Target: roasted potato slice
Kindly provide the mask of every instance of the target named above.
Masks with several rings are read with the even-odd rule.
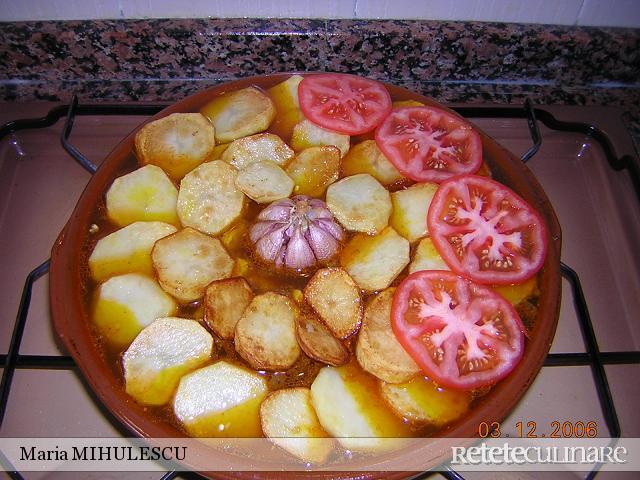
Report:
[[[211,154],[215,146],[215,135],[214,128],[210,121],[200,113],[175,113],[146,124],[138,131],[135,137],[135,149],[137,158],[142,165],[151,164],[161,167],[173,180],[178,181],[187,173],[207,159]]]
[[[223,231],[236,221],[241,214],[245,204],[245,196],[236,186],[237,170],[222,160],[216,160],[201,165],[185,176],[181,182],[177,200],[177,213],[183,225],[195,228],[205,233],[215,235]]]
[[[123,347],[129,345],[143,328],[150,324],[158,318],[171,316],[177,311],[177,306],[173,298],[163,291],[155,280],[142,274],[132,273],[113,277],[99,286],[93,306],[92,319],[102,337],[109,343],[117,347]]]
[[[425,106],[425,104],[421,102],[414,100],[400,100],[398,101],[394,101],[392,104],[393,108],[414,107]]]
[[[115,275],[137,272],[153,275],[151,256],[151,251],[155,242],[159,239],[176,232],[176,228],[172,225],[161,222],[135,222],[98,240],[89,258],[88,262],[91,273],[93,279],[99,282]]]
[[[363,320],[356,346],[356,358],[364,370],[389,383],[398,383],[405,382],[419,373],[420,369],[397,340],[391,326],[391,312],[394,288],[389,288],[377,294],[366,306]]]
[[[235,336],[235,344],[236,350],[253,368],[261,370],[284,370],[293,365],[300,355],[300,348],[296,339],[296,327],[297,307],[286,296],[269,292],[253,298],[236,325]]]
[[[389,192],[373,177],[368,174],[359,174],[346,177],[330,185],[327,190],[326,199],[327,206],[337,219],[347,230],[372,234],[378,233],[386,227],[392,210],[392,206]]]
[[[294,156],[294,152],[279,136],[269,133],[262,133],[239,139],[232,142],[221,156],[221,159],[232,165],[239,170],[246,168],[254,163],[265,161],[270,161],[282,167],[286,166]]]
[[[181,379],[173,401],[173,409],[176,417],[182,424],[189,435],[195,437],[260,437],[262,433],[259,414],[260,406],[268,391],[265,379],[257,373],[223,361],[218,362],[191,372]]]
[[[292,147],[296,151],[301,151],[311,147],[324,146],[334,146],[339,149],[341,158],[345,156],[349,150],[350,146],[350,139],[349,135],[342,134],[337,132],[325,129],[313,123],[306,118],[294,126],[290,142]]]
[[[430,237],[421,239],[414,253],[413,258],[409,266],[409,273],[413,273],[420,270],[451,270],[437,251]]]
[[[294,182],[281,167],[270,161],[261,161],[250,165],[238,173],[236,180],[236,187],[257,203],[269,203],[279,199],[286,198],[292,193],[294,186]]]
[[[297,319],[296,332],[299,345],[306,354],[313,359],[330,365],[337,366],[347,363],[350,357],[349,352],[345,346],[337,339],[333,335],[329,329],[318,319],[314,315],[302,313]]]
[[[215,281],[208,285],[205,291],[204,304],[205,311],[204,320],[215,333],[222,338],[227,339],[233,339],[236,325],[238,321],[253,298],[254,294],[247,281],[242,276]]]
[[[537,275],[524,282],[511,285],[501,285],[493,287],[497,292],[515,306],[517,305],[530,296],[534,294],[537,289]]]
[[[387,406],[379,396],[371,393],[378,391],[378,380],[359,369],[356,365],[350,364],[339,367],[325,367],[319,372],[311,386],[311,395],[312,403],[322,427],[337,440],[344,448],[360,451],[379,451],[398,447],[403,441],[397,437],[405,437],[410,435],[410,430]]]
[[[118,226],[124,226],[137,221],[158,221],[176,225],[180,225],[176,210],[176,204],[178,192],[175,186],[160,167],[153,165],[148,165],[115,179],[106,194],[106,206],[108,218]]]
[[[305,119],[299,106],[298,93],[298,87],[303,78],[301,75],[293,75],[286,80],[269,89],[268,92],[275,105],[278,114],[276,120],[272,126],[273,130],[286,139],[290,139],[294,125]]]
[[[427,213],[433,197],[438,188],[438,184],[432,183],[417,183],[408,188],[391,193],[391,197],[393,208],[389,223],[398,233],[412,242],[428,235],[427,224]]]
[[[390,384],[381,382],[381,395],[399,416],[417,424],[429,423],[439,427],[457,419],[468,410],[471,397],[469,392],[441,388],[425,377],[419,376],[406,383],[400,384]]]
[[[277,114],[272,100],[260,90],[254,87],[248,87],[243,89],[223,94],[205,105],[200,111],[214,124],[216,143],[226,143],[234,140],[261,132],[267,129]]]
[[[322,147],[312,147],[299,152],[285,170],[295,183],[294,191],[297,194],[319,197],[323,195],[327,187],[338,179],[340,167],[340,157],[339,150],[333,146],[326,146]]]
[[[163,289],[181,302],[186,303],[191,302],[203,297],[206,286],[212,281],[227,278],[231,275],[234,265],[234,261],[219,240],[208,236],[194,229],[188,227],[176,233],[157,241],[152,251],[152,261],[159,282]]]
[[[406,239],[397,234],[393,228],[387,227],[380,234],[373,236],[362,234],[355,235],[344,248],[340,258],[340,262],[342,266],[358,285],[362,289],[369,291],[381,290],[388,287],[395,278],[399,275],[409,262],[409,254],[410,250],[409,243]]]
[[[362,306],[359,288],[350,276],[341,268],[325,268],[317,271],[308,283],[304,290],[305,299],[335,335],[340,338],[345,338],[358,330],[362,315]]]
[[[405,178],[386,157],[377,146],[375,140],[365,140],[352,147],[347,155],[343,158],[341,170],[343,176],[348,176],[363,173],[369,174],[381,183],[386,186],[405,180]]]
[[[142,330],[123,354],[123,366],[126,392],[140,403],[148,405],[163,405],[169,401],[182,376],[205,362],[210,358],[213,342],[212,336],[196,320],[170,317],[157,319]]]
[[[272,442],[305,462],[318,463],[322,462],[326,459],[333,449],[334,444],[320,424],[311,402],[310,389],[299,387],[278,390],[269,394],[262,404],[260,410],[261,423],[263,432]]]

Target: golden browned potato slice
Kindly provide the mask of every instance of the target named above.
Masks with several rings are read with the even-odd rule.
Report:
[[[180,185],[177,202],[177,210],[179,218],[183,225],[195,228],[205,233],[216,235],[224,230],[237,220],[243,210],[246,196],[236,187],[237,170],[226,162],[219,160],[202,164],[184,177]]]
[[[191,302],[203,297],[206,286],[212,281],[227,278],[232,274],[234,262],[218,239],[212,238],[194,229],[188,227],[176,233],[157,241],[152,251],[153,266],[159,282],[163,289],[181,302],[186,303]]]
[[[298,92],[298,87],[303,78],[301,75],[293,75],[286,80],[269,89],[268,92],[275,105],[278,114],[276,120],[272,126],[275,131],[285,139],[289,139],[295,125],[304,119],[299,105]]]
[[[265,161],[270,161],[282,167],[286,166],[294,156],[294,152],[279,136],[269,133],[264,133],[246,137],[233,141],[223,153],[221,159],[231,164],[239,170],[243,169],[254,163]]]
[[[432,239],[428,237],[422,239],[419,243],[413,256],[413,258],[409,266],[409,273],[413,273],[420,270],[450,270],[448,266],[444,261],[433,245]]]
[[[389,288],[376,295],[366,306],[363,320],[356,347],[356,357],[363,369],[388,383],[398,383],[406,381],[419,373],[419,368],[397,340],[391,326],[391,311],[393,296],[395,288]]]
[[[469,392],[440,388],[427,378],[419,376],[406,383],[400,384],[390,384],[381,382],[381,395],[399,416],[417,424],[428,423],[438,426],[442,426],[460,417],[468,410],[471,397]]]
[[[348,176],[363,173],[369,174],[375,178],[382,184],[387,186],[406,179],[386,157],[377,146],[375,140],[365,140],[352,147],[347,155],[343,158],[342,165],[342,176]]]
[[[214,338],[196,320],[170,317],[157,319],[141,331],[123,355],[123,366],[126,391],[140,403],[148,405],[162,405],[168,402],[183,375],[198,367],[210,358]]]
[[[207,117],[213,124],[215,128],[216,143],[224,143],[261,132],[267,129],[276,115],[276,111],[271,99],[261,91],[253,86],[224,94],[207,103],[200,112]]]
[[[250,165],[239,172],[236,179],[236,187],[252,199],[258,203],[269,203],[279,199],[286,198],[292,193],[294,187],[294,183],[284,170],[274,163],[270,161],[261,161]]]
[[[287,297],[271,292],[254,297],[236,326],[235,335],[235,346],[237,351],[253,368],[263,370],[284,370],[293,365],[300,355],[300,348],[296,339],[296,326],[297,308]]]
[[[533,295],[537,288],[537,277],[535,276],[528,280],[519,284],[495,286],[493,288],[511,303],[515,306],[530,296]]]
[[[322,146],[336,146],[340,151],[340,156],[344,157],[350,149],[350,139],[349,135],[342,134],[334,131],[328,130],[316,125],[307,119],[305,119],[294,126],[291,141],[291,146],[296,151],[301,151],[311,147]]]
[[[347,230],[375,234],[383,230],[387,225],[392,209],[390,194],[375,178],[368,174],[359,174],[346,177],[330,185],[327,190],[326,199],[327,206],[337,219]]]
[[[307,301],[334,334],[340,338],[345,338],[358,330],[362,315],[362,307],[359,289],[355,282],[342,268],[324,268],[316,272],[304,289],[304,296]]]
[[[99,282],[115,275],[137,272],[153,275],[151,256],[151,251],[155,242],[159,239],[176,232],[176,228],[172,225],[161,222],[135,222],[100,239],[96,244],[88,261],[91,274],[93,279]]]
[[[133,273],[113,277],[99,286],[93,308],[92,319],[102,337],[109,343],[117,347],[121,347],[129,345],[142,329],[159,318],[173,315],[177,309],[174,299],[162,290],[156,281],[149,277],[141,274]]]
[[[394,192],[391,195],[393,210],[389,223],[398,233],[409,240],[409,242],[414,242],[428,234],[427,225],[427,213],[433,197],[438,188],[438,184],[432,183],[418,183],[406,189]]]
[[[393,108],[411,107],[415,107],[424,106],[425,104],[421,102],[414,100],[401,100],[397,101],[394,101],[392,104]]]
[[[146,124],[137,133],[135,139],[135,149],[137,157],[141,164],[151,164],[159,166],[173,179],[178,181],[187,173],[204,161],[210,156],[215,146],[215,134],[213,125],[201,113],[175,113]]]
[[[312,403],[322,427],[346,449],[361,451],[381,451],[398,447],[403,441],[397,437],[405,437],[410,435],[410,429],[388,407],[382,398],[375,394],[379,390],[378,380],[360,369],[352,363],[339,367],[325,367],[319,372],[311,386],[311,395]]]
[[[294,191],[297,194],[319,197],[323,195],[327,187],[338,179],[340,167],[340,154],[338,148],[331,146],[325,146],[323,147],[312,147],[299,152],[292,162],[287,166],[286,171],[295,183]]]
[[[189,373],[181,379],[173,401],[173,409],[177,419],[181,422],[188,434],[194,437],[262,437],[259,412],[260,406],[268,391],[265,379],[257,373],[223,361],[218,362]]]
[[[335,338],[331,332],[320,320],[309,314],[302,314],[298,317],[296,330],[298,342],[303,351],[310,357],[316,360],[330,365],[337,366],[347,363],[350,356],[348,350],[339,340]]]
[[[379,234],[374,236],[362,234],[355,235],[344,248],[340,258],[340,263],[362,290],[373,291],[380,290],[388,287],[395,278],[399,275],[409,262],[409,242],[395,232],[394,228],[388,227]]]
[[[148,165],[115,179],[106,194],[107,217],[118,226],[124,226],[137,221],[158,221],[176,225],[180,224],[176,211],[176,204],[178,192],[175,186],[160,167],[153,165]]]
[[[260,409],[261,423],[264,434],[275,444],[306,462],[317,463],[323,462],[333,450],[334,444],[320,424],[311,402],[310,389],[299,387],[278,390],[269,394],[262,404]]]
[[[236,277],[214,281],[206,288],[204,301],[205,309],[204,320],[215,333],[222,338],[227,339],[233,339],[236,325],[242,315],[254,296],[253,292],[246,280],[241,277]]]

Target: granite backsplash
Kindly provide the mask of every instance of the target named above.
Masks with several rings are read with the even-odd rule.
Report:
[[[442,102],[487,101],[501,103],[521,103],[526,96],[539,103],[556,104],[596,104],[621,106],[637,139],[640,129],[640,30],[542,25],[471,22],[243,19],[154,19],[136,20],[0,23],[0,100],[67,100],[75,93],[83,100],[120,101],[175,101],[193,92],[221,82],[243,76],[284,71],[333,71],[354,73],[394,83],[433,97]]]

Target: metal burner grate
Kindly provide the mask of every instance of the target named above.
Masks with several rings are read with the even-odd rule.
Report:
[[[586,353],[549,353],[543,366],[590,366],[596,387],[599,403],[611,437],[620,438],[620,424],[609,386],[605,365],[640,364],[640,351],[600,351],[579,277],[571,267],[563,263],[561,267],[562,276],[569,282]],[[627,170],[637,197],[640,204],[640,172],[632,156],[627,155],[617,158],[610,139],[602,131],[586,123],[560,121],[547,111],[535,108],[528,99],[520,108],[487,106],[453,108],[464,117],[483,118],[526,118],[533,145],[522,157],[522,161],[526,162],[535,156],[542,143],[538,122],[553,130],[582,133],[596,140],[602,148],[610,167],[617,171]],[[8,353],[0,356],[0,363],[4,367],[0,388],[0,426],[5,415],[15,369],[69,370],[76,368],[73,359],[68,356],[34,355],[23,355],[19,353],[30,304],[32,290],[35,282],[49,272],[48,260],[29,272],[25,282]],[[53,108],[44,117],[11,121],[0,127],[0,139],[19,130],[45,128],[53,125],[66,115],[66,122],[61,137],[61,142],[66,151],[92,175],[97,169],[68,139],[76,116],[103,115],[154,115],[168,105],[162,104],[144,105],[110,104],[91,104],[81,105],[75,97],[70,104]],[[446,466],[442,475],[449,479],[463,479],[461,475]],[[167,472],[160,480],[172,480],[177,472]],[[11,478],[22,479],[21,472],[7,471]],[[411,478],[416,479],[424,478],[434,472],[423,472]],[[597,468],[586,477],[593,478],[599,472]],[[190,478],[201,478],[196,474],[186,474]]]

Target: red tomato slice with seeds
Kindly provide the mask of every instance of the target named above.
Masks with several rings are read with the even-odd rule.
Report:
[[[399,342],[428,377],[440,385],[454,389],[467,390],[493,384],[505,377],[513,370],[522,357],[524,349],[524,327],[518,315],[510,303],[488,287],[476,284],[451,272],[434,270],[417,271],[405,278],[395,291],[392,306],[392,328]]]
[[[375,137],[378,147],[402,174],[416,181],[441,182],[454,175],[477,172],[482,163],[482,144],[480,136],[474,128],[460,117],[442,109],[425,106],[395,109],[376,130]]]
[[[451,270],[474,281],[484,284],[507,284],[523,282],[537,273],[544,263],[547,245],[546,227],[540,216],[528,203],[507,187],[489,178],[473,175],[463,175],[443,182],[434,196],[428,212],[427,222],[430,235],[436,248]]]
[[[392,107],[390,95],[384,86],[379,82],[346,74],[318,74],[305,77],[298,86],[298,94],[300,107],[305,117],[321,127],[349,135],[358,135],[374,130],[389,113]]]

